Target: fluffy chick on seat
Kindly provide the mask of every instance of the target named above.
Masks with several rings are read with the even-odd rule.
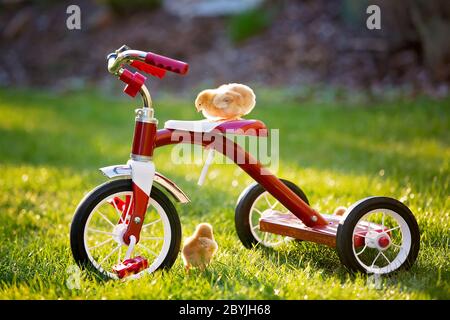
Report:
[[[197,267],[203,271],[210,263],[213,256],[217,252],[218,246],[213,235],[213,229],[211,225],[207,223],[202,223],[197,226],[195,231],[193,235],[185,240],[184,245],[182,251],[182,256],[185,267],[188,272],[191,267]]]
[[[196,108],[198,112],[202,111],[203,115],[208,119],[217,121],[224,120],[239,120],[243,116],[249,114],[255,106],[256,102],[255,94],[251,88],[242,84],[233,83],[222,85],[215,89],[207,89],[199,93],[195,101]]]

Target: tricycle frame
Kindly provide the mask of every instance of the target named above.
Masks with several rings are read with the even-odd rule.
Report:
[[[188,143],[200,145],[204,147],[213,148],[230,159],[271,194],[276,198],[308,227],[315,227],[324,226],[328,224],[321,214],[313,209],[291,190],[249,153],[244,150],[240,145],[218,132],[208,133],[188,132],[190,139],[179,139],[176,130],[166,129],[162,129],[157,132],[155,143],[156,148],[168,145],[172,145],[182,143]]]

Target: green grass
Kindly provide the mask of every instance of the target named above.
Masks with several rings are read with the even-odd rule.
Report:
[[[218,254],[207,271],[185,274],[180,257],[170,271],[146,276],[138,281],[121,282],[117,281],[101,282],[83,271],[79,290],[66,287],[73,261],[69,246],[69,228],[74,210],[85,193],[105,180],[97,171],[98,167],[124,162],[128,159],[133,123],[133,102],[112,97],[106,98],[94,93],[58,95],[33,91],[1,90],[0,95],[0,293],[0,299],[291,299],[450,299],[450,250],[449,246],[450,214],[449,182],[450,138],[450,100],[435,102],[427,99],[387,102],[365,107],[348,106],[333,102],[318,103],[308,102],[296,103],[294,99],[274,99],[275,95],[261,95],[252,117],[263,119],[270,128],[280,128],[281,156],[279,176],[292,180],[303,188],[314,207],[324,212],[332,211],[337,205],[347,205],[368,195],[386,195],[398,198],[407,204],[416,215],[421,231],[421,249],[417,262],[409,272],[401,272],[389,278],[383,278],[383,288],[378,290],[367,284],[367,277],[363,275],[350,276],[340,264],[335,250],[311,243],[291,243],[277,250],[246,250],[240,243],[234,229],[234,207],[238,195],[252,180],[234,165],[213,165],[204,187],[195,185],[202,167],[170,164],[170,147],[158,150],[155,159],[159,171],[170,177],[190,195],[193,203],[177,206],[185,235],[189,235],[197,223],[205,221],[213,224],[219,246]],[[168,119],[199,119],[191,102],[161,96],[154,104],[161,124]]]

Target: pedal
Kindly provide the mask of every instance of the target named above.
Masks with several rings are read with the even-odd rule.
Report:
[[[113,272],[121,279],[131,275],[136,274],[148,268],[148,260],[145,258],[141,256],[137,256],[137,257],[129,259],[124,260],[123,262],[117,265],[113,266]]]

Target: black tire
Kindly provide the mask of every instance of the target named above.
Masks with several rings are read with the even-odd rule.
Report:
[[[235,211],[235,227],[239,238],[242,243],[245,247],[250,249],[254,246],[261,243],[254,236],[251,231],[250,220],[250,211],[253,204],[260,195],[266,191],[263,186],[257,183],[253,183],[242,192],[239,198]],[[295,193],[304,201],[308,204],[310,204],[304,192],[295,184],[287,180],[281,179],[282,182],[287,186]]]
[[[112,195],[121,192],[125,192],[132,191],[132,183],[131,179],[121,179],[109,181],[99,186],[90,192],[81,202],[77,208],[71,225],[70,238],[71,250],[76,263],[81,267],[94,271],[104,278],[113,278],[105,272],[96,268],[89,258],[84,243],[84,231],[89,216],[95,207],[102,201]],[[164,259],[156,270],[170,268],[176,260],[179,253],[182,234],[180,221],[175,207],[165,194],[153,185],[151,192],[150,198],[157,202],[163,209],[169,221],[171,233],[170,245],[167,253]]]
[[[380,209],[386,209],[391,210],[398,214],[406,223],[411,236],[411,244],[409,252],[404,262],[394,265],[391,270],[382,274],[389,274],[402,269],[407,270],[412,266],[417,258],[420,246],[420,234],[418,225],[416,220],[409,208],[398,200],[386,197],[371,197],[359,201],[352,205],[347,211],[345,218],[339,225],[337,230],[336,247],[338,255],[342,264],[351,271],[355,272],[370,273],[357,259],[353,250],[353,232],[356,225],[365,214],[373,210]]]

